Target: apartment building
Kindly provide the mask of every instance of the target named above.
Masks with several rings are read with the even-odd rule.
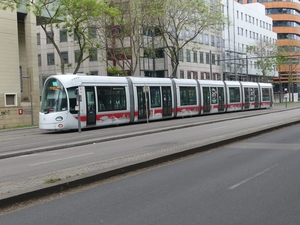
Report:
[[[265,6],[259,3],[241,4],[235,1],[223,0],[224,12],[228,17],[230,22],[229,25],[224,28],[224,51],[222,64],[223,68],[224,79],[227,80],[256,81],[263,81],[262,72],[257,64],[258,56],[249,51],[249,46],[257,45],[260,40],[273,43],[275,44],[277,39],[277,34],[272,30],[273,26],[272,19],[265,14]],[[275,67],[273,71],[268,71],[267,75],[269,82],[272,82],[274,77],[278,77],[278,74]]]
[[[1,72],[0,76],[1,80],[0,85],[0,129],[18,126],[23,126],[38,123],[38,112],[40,107],[39,100],[39,80],[37,62],[36,31],[36,20],[34,16],[26,11],[25,7],[13,11],[9,10],[5,11],[0,10],[1,15],[0,20],[0,68]]]

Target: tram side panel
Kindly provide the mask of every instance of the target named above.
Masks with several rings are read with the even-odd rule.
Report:
[[[199,93],[198,95],[199,89],[196,80],[192,80],[174,79],[176,88],[176,92],[177,96],[176,95],[177,103],[177,112],[176,116],[179,117],[183,117],[196,115],[200,114],[200,104]]]
[[[130,97],[128,85],[124,83],[112,83],[110,84],[104,84],[96,86],[97,106],[97,126],[102,126],[122,124],[130,122]]]
[[[133,88],[134,104],[135,107],[134,112],[134,121],[146,121],[147,119],[152,120],[158,120],[164,118],[169,118],[174,116],[174,92],[171,79],[165,78],[143,78],[131,77],[132,84]]]
[[[259,87],[260,95],[260,108],[271,108],[273,106],[274,102],[274,95],[273,91],[272,84],[268,83],[258,83]]]
[[[228,112],[235,111],[239,111],[243,109],[243,102],[242,91],[240,82],[234,81],[224,81],[226,89],[227,106],[227,110]]]
[[[225,112],[227,108],[226,101],[226,91],[224,81],[199,80],[197,81],[200,83],[201,101],[201,113],[203,114],[218,113]]]
[[[243,105],[243,110],[247,110],[260,108],[259,107],[259,88],[258,83],[248,82],[240,82],[242,87]]]

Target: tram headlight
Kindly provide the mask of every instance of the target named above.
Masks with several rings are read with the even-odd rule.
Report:
[[[62,121],[63,119],[63,117],[61,116],[59,116],[54,119],[57,121]]]
[[[60,128],[63,128],[63,124],[58,124],[59,129]]]

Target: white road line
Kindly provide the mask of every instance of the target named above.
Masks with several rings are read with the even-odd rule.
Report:
[[[95,153],[93,152],[89,153],[83,154],[82,155],[78,155],[70,157],[62,158],[54,160],[43,162],[32,164],[28,166],[35,166],[39,165],[44,164],[55,162],[69,159],[81,157],[93,154]]]
[[[250,177],[228,188],[228,189],[232,190],[245,183],[261,175],[274,168],[278,166],[280,164],[276,164],[276,165],[270,167]]]

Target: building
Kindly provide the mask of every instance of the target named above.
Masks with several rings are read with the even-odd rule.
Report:
[[[283,100],[283,94],[286,90],[291,93],[295,93],[300,91],[300,65],[299,67],[300,55],[300,8],[299,1],[295,0],[284,1],[268,0],[251,0],[251,2],[259,2],[265,6],[266,10],[266,15],[273,19],[273,31],[277,33],[277,44],[284,47],[284,51],[286,51],[288,56],[290,56],[285,65],[283,65],[278,68],[279,72],[277,77],[274,77],[274,92],[280,96],[282,96],[278,99]],[[248,4],[250,0],[237,0],[242,4]]]
[[[34,16],[26,11],[25,7],[13,11],[9,10],[3,11],[1,9],[0,26],[0,68],[1,72],[0,77],[0,129],[12,127],[29,125],[38,123],[38,112],[40,107],[39,80],[37,62],[36,27],[36,20]]]
[[[272,31],[272,19],[265,14],[265,6],[259,3],[241,4],[235,1],[223,0],[224,10],[230,21],[229,26],[226,26],[224,32],[224,44],[223,67],[224,80],[258,81],[263,82],[262,72],[257,63],[258,57],[249,51],[249,47],[257,44],[258,42],[263,41],[270,42],[275,44],[277,39],[277,34]],[[268,73],[269,81],[273,81],[273,77],[277,76],[276,68]]]

